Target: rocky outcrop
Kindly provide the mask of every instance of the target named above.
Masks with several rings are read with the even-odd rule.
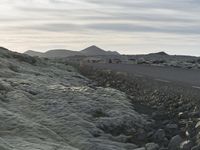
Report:
[[[138,78],[130,78],[127,74],[108,71],[86,70],[88,72],[80,71],[92,79],[91,80],[78,73],[77,70],[65,63],[59,62],[55,60],[43,59],[11,52],[4,48],[0,48],[0,149],[5,150],[24,150],[31,149],[35,150],[39,149],[44,150],[122,150],[163,150],[167,149],[174,150],[185,149],[183,150],[199,149],[199,127],[200,125],[199,120],[200,116],[198,104],[198,97],[199,91],[197,92],[166,86],[162,86],[147,79]]]
[[[200,94],[198,90],[185,87],[180,87],[177,85],[172,83],[170,84],[165,84],[143,77],[137,77],[121,72],[116,72],[108,70],[100,70],[87,66],[82,65],[79,69],[84,75],[97,82],[97,84],[106,87],[110,87],[115,88],[121,91],[125,92],[132,101],[133,105],[138,112],[148,115],[150,120],[154,122],[146,128],[138,131],[137,139],[141,141],[145,141],[147,143],[151,143],[149,147],[153,147],[153,149],[156,149],[156,144],[158,144],[161,149],[179,150],[180,149],[196,149],[200,143],[199,132],[199,120],[200,116],[199,109],[199,98]],[[140,149],[146,148],[146,144],[142,143]],[[134,141],[132,137],[129,141]]]
[[[154,122],[147,116],[137,113],[131,103],[131,101],[123,92],[110,88],[104,88],[96,86],[93,82],[78,73],[75,69],[68,65],[47,60],[32,57],[11,52],[5,49],[0,51],[0,149],[5,150],[25,150],[30,149],[34,150],[38,149],[43,150],[124,150],[132,150],[138,148],[141,144],[145,145],[145,143],[139,143],[138,135],[143,134],[140,131],[144,130]]]

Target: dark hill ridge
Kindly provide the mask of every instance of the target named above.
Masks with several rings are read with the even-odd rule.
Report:
[[[55,50],[50,50],[44,53],[40,52],[38,52],[30,50],[27,51],[23,54],[27,54],[31,56],[45,57],[50,58],[62,58],[72,56],[80,55],[80,53],[75,51],[63,49],[53,49]]]
[[[45,54],[44,52],[44,57],[53,58],[61,58],[71,56],[80,55],[79,52],[74,51],[70,50],[60,49],[54,49],[56,50],[51,50],[46,52]]]
[[[111,55],[120,55],[118,52],[114,51],[106,51],[98,47],[93,45],[94,46],[91,46],[81,51],[77,51],[62,49],[58,49],[50,50],[44,53],[42,53],[30,50],[25,52],[25,54],[27,54],[31,56],[35,56],[51,58],[61,58],[73,56],[90,56],[103,55],[101,56],[108,55],[106,56]]]
[[[166,52],[162,51],[160,52],[154,53],[150,53],[150,55],[158,55],[165,56],[169,56]]]
[[[106,51],[94,45],[92,46],[91,46],[81,51],[82,54],[89,55],[94,55],[92,56],[97,55],[119,55],[119,53],[115,51]]]

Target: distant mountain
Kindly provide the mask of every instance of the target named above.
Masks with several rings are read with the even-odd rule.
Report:
[[[71,56],[80,55],[79,52],[69,50],[61,49],[57,49],[53,50],[50,50],[44,53],[34,51],[30,50],[25,52],[25,54],[27,54],[31,56],[45,57],[48,58],[60,58],[67,57]]]
[[[118,52],[106,51],[102,49],[97,47],[98,46],[91,46],[81,51],[75,51],[62,49],[58,49],[50,50],[44,53],[34,51],[30,50],[25,52],[25,54],[27,54],[31,56],[36,56],[50,58],[61,58],[73,56],[89,56],[106,55],[121,55]]]
[[[62,58],[71,56],[80,55],[80,53],[76,51],[67,50],[63,49],[54,49],[56,50],[52,50],[45,52],[47,53],[44,53],[43,57],[52,58]]]
[[[81,51],[80,52],[85,55],[89,56],[102,55],[120,55],[118,52],[114,51],[106,51],[98,47],[93,45],[94,46],[91,46]]]

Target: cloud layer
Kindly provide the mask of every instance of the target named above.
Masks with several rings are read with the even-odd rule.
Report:
[[[163,50],[173,54],[181,54],[200,55],[199,46],[200,48],[200,1],[196,0],[147,0],[89,0],[19,0],[15,1],[5,0],[1,0],[0,3],[0,40],[0,45],[22,52],[28,49],[34,49],[44,51],[48,49],[59,48],[80,49],[90,45],[99,45],[106,49],[117,50],[122,53],[142,53],[153,52]]]

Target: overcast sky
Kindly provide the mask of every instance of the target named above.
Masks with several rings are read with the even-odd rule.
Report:
[[[107,50],[116,50],[122,53],[129,54],[148,53],[152,52],[165,51],[171,54],[177,54],[200,55],[200,0],[0,0],[0,45],[19,52],[23,52],[29,50],[45,51],[51,49],[58,48],[62,48],[74,50],[80,50],[91,45],[96,45]]]

